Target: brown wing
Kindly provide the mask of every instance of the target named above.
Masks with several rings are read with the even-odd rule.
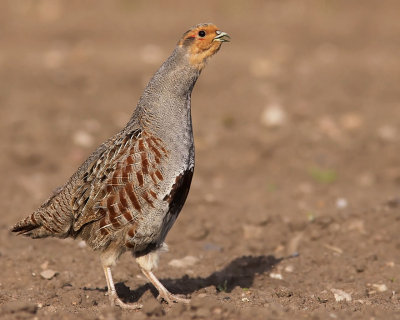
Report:
[[[143,205],[152,206],[157,194],[158,183],[163,179],[161,166],[164,159],[167,155],[167,151],[162,145],[161,140],[143,131],[137,130],[116,140],[111,147],[104,151],[98,159],[89,168],[85,173],[81,181],[85,181],[76,190],[73,206],[75,217],[74,230],[77,231],[90,222],[100,220],[99,229],[102,235],[107,235],[110,231],[119,229],[130,223],[134,224],[140,217]]]

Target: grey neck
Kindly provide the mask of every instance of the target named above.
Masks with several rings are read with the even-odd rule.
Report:
[[[190,64],[185,48],[177,47],[154,75],[148,84],[138,103],[137,107],[131,121],[136,118],[142,126],[156,132],[160,129],[165,131],[165,128],[175,131],[178,127],[189,126],[191,130],[190,102],[190,98],[192,90],[201,72]]]

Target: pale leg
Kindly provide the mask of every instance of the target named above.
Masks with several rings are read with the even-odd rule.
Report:
[[[159,293],[158,297],[156,298],[158,299],[162,298],[164,300],[169,304],[171,304],[174,302],[190,303],[190,299],[188,299],[181,297],[177,295],[174,295],[167,290],[151,271],[146,270],[142,268],[140,269],[143,273],[151,283],[155,286]]]
[[[159,258],[159,252],[165,250],[166,246],[165,244],[160,250],[154,251],[147,254],[143,256],[137,257],[136,260],[142,272],[151,283],[155,286],[159,293],[158,299],[162,298],[168,303],[170,304],[174,302],[178,302],[189,303],[190,300],[171,294],[162,284],[156,277],[153,273],[152,270],[157,267],[158,262]]]
[[[111,272],[111,268],[107,266],[103,266],[104,271],[107,283],[108,291],[109,298],[112,306],[118,306],[124,309],[132,309],[134,310],[142,308],[142,305],[137,303],[131,304],[124,303],[118,296],[116,292]]]

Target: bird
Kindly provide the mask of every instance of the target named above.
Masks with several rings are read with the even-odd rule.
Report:
[[[230,36],[211,23],[201,23],[191,28],[182,35],[172,53],[153,76],[145,88],[131,117],[123,129],[98,147],[78,169],[63,186],[57,188],[45,202],[35,211],[12,227],[11,231],[34,239],[49,237],[68,238],[80,238],[91,248],[99,253],[106,280],[111,305],[127,309],[138,309],[143,306],[138,303],[125,303],[118,297],[112,276],[111,269],[123,253],[131,252],[141,271],[156,288],[159,294],[157,298],[170,304],[177,302],[189,303],[189,299],[169,292],[152,272],[158,267],[160,253],[167,250],[165,239],[185,203],[191,183],[195,164],[194,143],[191,112],[191,94],[195,84],[208,59],[219,51],[223,42],[230,42]]]

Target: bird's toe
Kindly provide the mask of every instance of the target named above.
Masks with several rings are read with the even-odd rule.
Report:
[[[136,303],[125,303],[119,298],[115,295],[111,296],[110,297],[110,301],[112,306],[117,306],[123,309],[136,310],[140,309],[144,306],[142,304]]]
[[[169,292],[165,293],[160,293],[157,298],[160,302],[164,301],[168,303],[168,304],[179,303],[183,303],[187,304],[190,303],[190,299],[188,299],[183,295],[176,295],[172,294]]]

